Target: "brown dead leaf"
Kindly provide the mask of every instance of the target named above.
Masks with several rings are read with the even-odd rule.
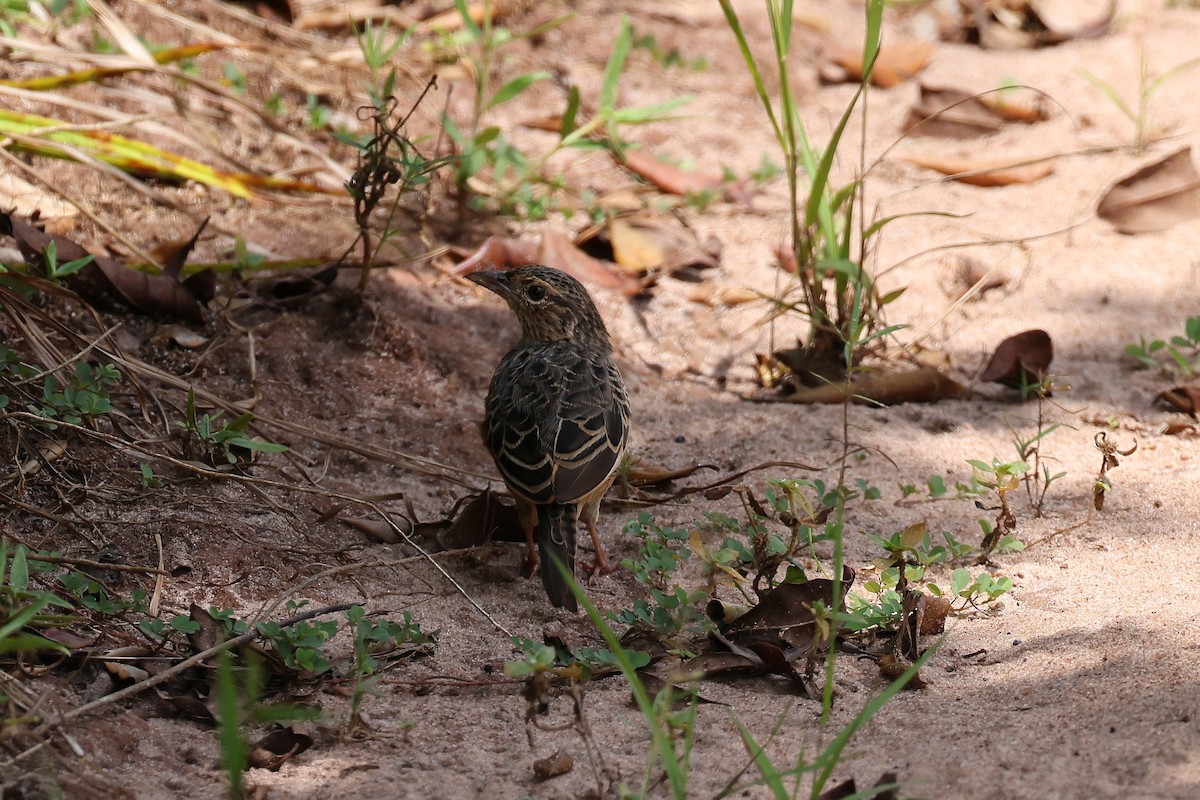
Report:
[[[720,241],[711,236],[701,241],[696,231],[680,218],[667,214],[640,212],[623,215],[609,224],[593,226],[579,233],[575,241],[588,255],[606,262],[617,261],[619,248],[625,248],[626,271],[632,271],[640,262],[646,275],[639,279],[642,285],[649,285],[660,275],[666,274],[682,280],[700,281],[702,271],[718,266],[723,247]],[[621,241],[616,238],[619,232]]]
[[[954,88],[933,87],[924,84],[920,85],[920,97],[911,109],[903,127],[906,133],[915,133],[919,135],[952,138],[974,138],[996,132],[1003,126],[1005,121],[997,112],[985,105],[979,97],[973,93]]]
[[[148,274],[131,269],[113,257],[95,256],[67,237],[47,234],[31,224],[8,214],[0,214],[0,232],[8,232],[15,240],[26,262],[32,269],[46,270],[43,254],[52,241],[58,264],[93,255],[93,260],[65,280],[66,285],[86,300],[93,302],[106,302],[116,298],[141,311],[179,317],[195,322],[203,322],[202,300],[211,299],[215,279],[210,270],[180,282],[179,277],[183,264],[207,222],[203,223],[191,239],[173,250],[171,259],[160,274]]]
[[[1164,435],[1187,437],[1195,437],[1199,432],[1195,424],[1180,422],[1169,422],[1163,428],[1161,432]]]
[[[913,663],[889,653],[879,658],[878,664],[880,675],[886,682],[891,682],[902,676]],[[927,684],[918,674],[912,676],[904,688],[908,690],[917,690],[926,688]]]
[[[618,163],[645,180],[664,193],[683,196],[722,192],[725,181],[720,177],[685,170],[663,161],[643,150],[629,150],[624,153],[624,159],[618,159]]]
[[[700,303],[713,307],[733,307],[763,299],[760,293],[748,288],[731,286],[710,282],[706,282],[689,288],[686,294],[689,301]]]
[[[1018,159],[1000,159],[972,156],[957,156],[940,153],[909,153],[902,158],[909,162],[945,174],[954,180],[976,186],[991,187],[1033,183],[1055,172],[1054,164],[1048,160]]]
[[[1200,408],[1200,388],[1191,386],[1176,386],[1157,395],[1156,399],[1173,409],[1189,415],[1195,419]]]
[[[897,85],[923,70],[932,56],[934,43],[923,40],[904,40],[884,43],[875,62],[871,77],[872,84],[882,88],[889,88]],[[853,44],[851,38],[839,37],[827,46],[828,59],[844,71],[843,81],[861,81],[864,67],[862,48]],[[828,80],[837,76],[831,74],[822,74]]]
[[[537,780],[543,781],[569,773],[573,768],[574,764],[573,757],[565,751],[560,749],[550,756],[534,761],[533,770]]]
[[[527,240],[519,240],[495,236],[490,236],[478,248],[463,259],[454,270],[455,275],[462,276],[484,269],[503,270],[537,263],[537,243]]]
[[[603,261],[593,257],[579,247],[569,234],[558,226],[548,226],[543,229],[538,255],[539,263],[552,265],[585,282],[616,290],[628,296],[635,296],[642,293],[647,286],[644,282],[610,261]]]
[[[889,406],[909,402],[929,403],[959,397],[963,389],[961,384],[934,368],[923,367],[901,373],[877,373],[864,375],[853,382],[850,387],[851,401],[858,403]],[[846,394],[843,386],[836,383],[798,389],[791,394],[780,396],[778,401],[805,404],[835,404],[844,402]]]
[[[299,733],[289,727],[273,731],[255,742],[248,755],[248,767],[278,771],[285,762],[310,748],[314,742],[307,734]]]
[[[1006,386],[1019,389],[1023,386],[1042,382],[1049,373],[1049,366],[1053,357],[1053,347],[1051,338],[1044,330],[1034,329],[1010,336],[999,344],[980,376],[980,381],[1000,383]]]
[[[997,92],[974,93],[951,87],[934,87],[922,83],[919,98],[910,111],[904,126],[905,131],[921,135],[954,138],[974,138],[994,133],[1011,121],[1030,124],[1047,119],[1049,115],[1043,102],[1022,102]]]
[[[665,253],[662,246],[645,233],[632,225],[625,219],[617,218],[609,222],[609,235],[615,263],[636,274],[647,272],[658,268],[665,260]]]
[[[515,506],[501,502],[498,496],[490,490],[486,490],[470,500],[452,524],[437,539],[444,549],[457,549],[476,546],[492,541],[526,541]]]
[[[919,624],[919,634],[924,635],[935,635],[943,633],[945,628],[945,620],[952,607],[950,597],[940,597],[928,596],[925,600],[925,604]]]
[[[959,0],[961,16],[954,23],[943,27],[941,34],[945,40],[977,43],[986,49],[1003,50],[1049,46],[1077,39],[1101,38],[1109,33],[1116,9],[1116,0],[1110,0],[1105,13],[1095,20],[1074,24],[1046,18],[1033,0],[1007,0],[1003,2],[981,2],[977,0]]]
[[[635,460],[625,476],[625,480],[632,486],[643,487],[664,484],[674,480],[687,477],[702,469],[717,469],[716,465],[695,463],[681,468],[671,469]]]
[[[958,296],[961,297],[970,291],[973,299],[978,299],[991,290],[1004,287],[1008,280],[1006,276],[993,274],[995,267],[971,256],[958,255],[951,258],[949,263],[957,280]]]
[[[855,781],[851,778],[833,786],[818,796],[816,800],[843,800],[854,797],[871,797],[877,800],[897,800],[896,788],[881,788],[885,787],[895,787],[898,783],[898,779],[895,773],[888,772],[881,775],[879,779],[871,788],[877,790],[872,792],[864,790],[861,794],[857,791]]]
[[[1140,169],[1121,180],[1104,194],[1098,206],[1097,215],[1112,223],[1117,231],[1124,234],[1133,234],[1160,231],[1200,216],[1200,178],[1192,161],[1190,147],[1185,147]]]
[[[554,225],[543,226],[538,242],[521,241],[499,237],[489,237],[478,249],[466,256],[454,270],[454,275],[463,276],[482,269],[507,269],[534,264],[542,264],[558,268],[585,283],[619,291],[628,296],[640,294],[645,289],[645,283],[613,262],[597,259],[580,249],[565,231]]]

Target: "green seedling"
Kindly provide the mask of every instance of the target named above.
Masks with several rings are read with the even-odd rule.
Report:
[[[175,424],[191,435],[185,444],[185,451],[192,458],[197,458],[215,466],[221,463],[234,464],[254,452],[278,453],[288,451],[288,446],[249,437],[246,432],[253,419],[253,414],[245,413],[228,422],[220,423],[221,413],[197,415],[194,390],[189,389],[184,421]]]
[[[1142,366],[1152,368],[1172,368],[1183,377],[1193,377],[1200,366],[1197,356],[1200,351],[1200,317],[1189,317],[1185,324],[1184,334],[1174,336],[1169,340],[1158,339],[1150,341],[1141,338],[1138,344],[1130,344],[1125,349],[1125,354],[1132,358]],[[1170,358],[1166,362],[1160,361],[1157,354],[1164,354]]]

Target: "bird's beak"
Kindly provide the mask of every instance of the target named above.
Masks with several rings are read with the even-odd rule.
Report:
[[[507,299],[509,292],[508,277],[506,272],[497,270],[479,270],[464,276],[469,280]]]

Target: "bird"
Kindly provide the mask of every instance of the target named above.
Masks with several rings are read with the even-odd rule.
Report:
[[[502,358],[494,373],[484,405],[483,440],[515,501],[527,544],[526,562],[531,574],[536,567],[553,606],[577,611],[576,599],[555,562],[560,562],[573,577],[575,569],[578,520],[584,520],[595,548],[595,563],[586,567],[590,573],[611,570],[596,526],[600,502],[618,473],[630,433],[630,401],[620,372],[614,362],[612,343],[600,313],[584,286],[565,272],[540,264],[505,270],[479,270],[465,277],[505,299],[522,327],[521,339]]]

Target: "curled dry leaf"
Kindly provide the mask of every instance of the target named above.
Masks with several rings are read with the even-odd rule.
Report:
[[[630,150],[625,152],[623,159],[613,154],[618,163],[652,185],[663,193],[685,197],[689,196],[714,195],[727,199],[734,199],[748,204],[752,196],[745,186],[731,184],[722,177],[685,170],[666,162],[643,150]]]
[[[273,731],[255,742],[248,755],[248,767],[278,771],[286,761],[310,748],[314,742],[307,734],[299,733],[289,727]]]
[[[646,283],[614,263],[595,258],[580,249],[567,233],[557,226],[549,225],[542,228],[539,241],[535,243],[490,236],[476,251],[466,256],[453,272],[457,275],[463,276],[482,269],[507,269],[534,264],[543,264],[553,266],[588,284],[619,291],[629,296],[640,294],[646,288]]]
[[[904,126],[906,132],[927,136],[954,138],[974,138],[994,133],[1010,122],[1034,123],[1049,118],[1043,103],[1019,103],[993,91],[981,94],[950,87],[937,87],[921,84],[919,98],[910,111]]]
[[[762,295],[758,292],[748,288],[731,286],[710,282],[706,282],[690,288],[686,294],[688,300],[714,307],[733,307],[763,299]]]
[[[457,549],[476,546],[492,541],[525,541],[523,530],[514,505],[501,502],[499,496],[490,490],[485,490],[470,500],[450,526],[437,539],[444,549]]]
[[[565,751],[560,749],[550,756],[534,761],[533,770],[537,780],[543,781],[569,773],[573,768],[574,764],[573,757]]]
[[[959,298],[971,292],[971,299],[978,299],[991,290],[1004,287],[1008,280],[1007,276],[994,274],[995,266],[984,262],[976,257],[958,254],[950,260],[949,264],[956,279]]]
[[[216,277],[208,270],[181,282],[180,273],[186,259],[206,224],[206,219],[190,240],[173,248],[161,274],[150,274],[131,269],[117,259],[104,256],[94,256],[92,261],[68,277],[65,282],[68,287],[90,302],[103,302],[118,299],[140,311],[182,318],[194,322],[204,322],[202,302],[212,299]],[[45,270],[44,251],[53,242],[58,265],[92,255],[80,245],[66,237],[47,234],[29,223],[8,214],[0,214],[0,232],[8,232],[15,240],[27,264],[36,269]]]
[[[576,239],[580,247],[593,257],[618,263],[627,271],[639,276],[642,283],[648,285],[659,275],[666,274],[681,279],[699,280],[701,271],[718,266],[723,247],[720,241],[711,235],[702,241],[694,230],[681,219],[672,215],[641,212],[621,215],[604,225],[594,226],[581,232]]]
[[[1114,225],[1117,231],[1124,234],[1133,234],[1160,231],[1200,216],[1200,178],[1192,161],[1190,147],[1186,147],[1143,167],[1121,180],[1104,194],[1098,205],[1097,214]]]
[[[919,634],[924,635],[935,635],[943,633],[945,629],[945,620],[952,607],[950,598],[927,596],[925,600],[925,605],[919,623]]]
[[[671,469],[635,460],[624,477],[627,483],[632,486],[643,487],[664,484],[674,480],[687,477],[702,469],[717,469],[716,465],[695,463],[681,468]]]
[[[1053,345],[1049,334],[1043,330],[1035,329],[1010,336],[999,344],[980,376],[980,381],[995,382],[1014,388],[1040,383],[1047,377],[1053,356]]]
[[[1006,0],[1002,2],[981,2],[977,0],[959,0],[959,15],[942,26],[941,35],[944,40],[977,43],[986,49],[1005,50],[1050,46],[1077,39],[1099,38],[1109,34],[1116,9],[1116,0],[1109,0],[1106,11],[1097,19],[1073,22],[1048,19],[1039,10],[1039,4],[1033,0]],[[1088,8],[1088,4],[1067,4]]]
[[[1053,161],[1041,159],[999,159],[970,156],[957,156],[940,153],[911,153],[903,157],[906,161],[944,174],[959,182],[985,187],[993,187],[1033,183],[1053,173],[1055,169]]]
[[[852,402],[888,406],[909,402],[930,403],[959,397],[963,390],[962,385],[937,369],[930,367],[923,367],[901,373],[881,373],[864,375],[856,380],[848,387]],[[846,395],[845,387],[837,384],[827,384],[820,386],[799,389],[790,394],[779,397],[778,401],[805,404],[836,404],[844,402]]]
[[[1200,408],[1200,388],[1191,386],[1176,386],[1157,395],[1156,400],[1175,410],[1187,414],[1195,419]]]
[[[921,40],[887,41],[881,48],[875,62],[871,77],[872,84],[882,88],[889,88],[897,85],[923,70],[931,58],[934,47],[932,42]],[[853,44],[853,37],[839,37],[827,46],[828,59],[842,72],[824,70],[821,76],[830,82],[861,81],[864,67],[862,47]]]

